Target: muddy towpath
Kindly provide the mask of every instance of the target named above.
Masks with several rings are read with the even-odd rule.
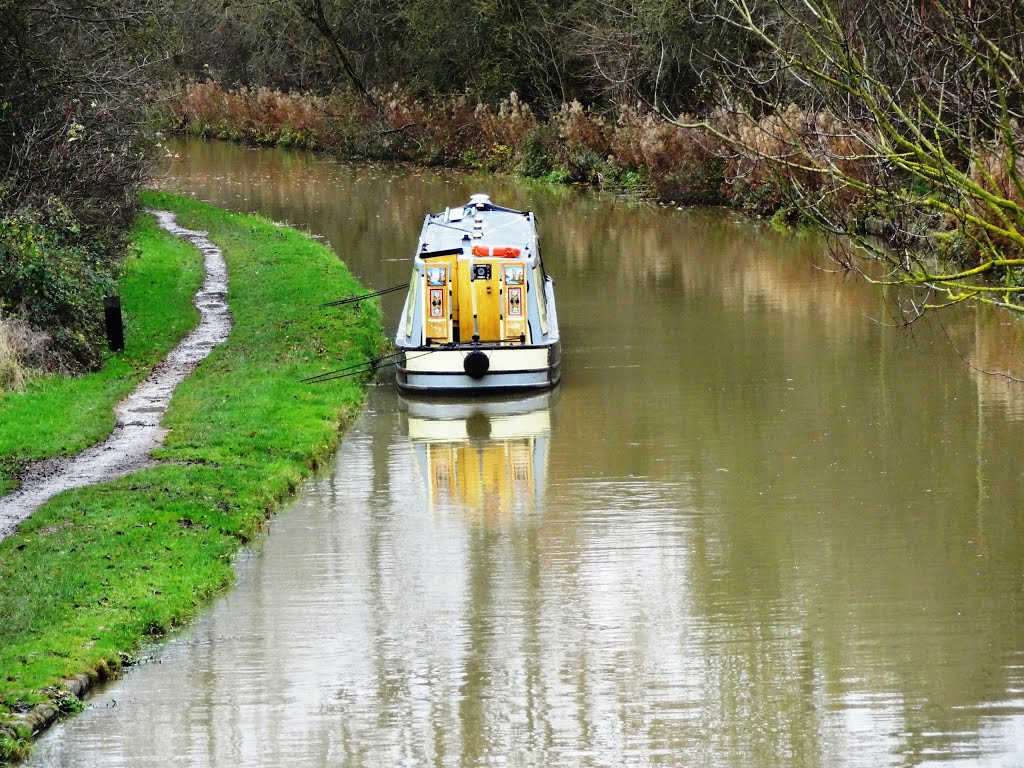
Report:
[[[176,387],[189,376],[212,349],[226,340],[232,326],[232,318],[226,299],[228,284],[227,267],[221,250],[208,239],[205,232],[186,229],[176,224],[176,215],[170,211],[150,210],[163,229],[194,244],[203,254],[205,280],[193,300],[201,315],[199,325],[184,338],[133,392],[115,407],[116,426],[107,438],[74,456],[52,458],[29,465],[22,476],[20,489],[0,498],[0,541],[14,532],[19,524],[47,501],[61,492],[118,478],[155,464],[150,452],[162,443],[166,434],[161,421]]]

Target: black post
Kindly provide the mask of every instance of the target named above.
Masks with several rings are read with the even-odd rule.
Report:
[[[106,296],[104,300],[104,307],[108,347],[115,352],[120,352],[124,350],[124,335],[120,296]]]

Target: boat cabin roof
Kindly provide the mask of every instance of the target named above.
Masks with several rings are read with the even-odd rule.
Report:
[[[487,195],[472,195],[469,202],[462,206],[448,209],[438,214],[428,214],[425,218],[416,254],[417,261],[431,256],[458,255],[470,258],[474,246],[509,246],[520,250],[520,258],[534,262],[538,257],[538,249],[535,218],[532,213],[502,207],[492,204]]]

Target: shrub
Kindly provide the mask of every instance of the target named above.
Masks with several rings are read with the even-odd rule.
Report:
[[[850,125],[826,111],[814,112],[792,104],[756,120],[749,117],[718,117],[715,124],[722,132],[735,138],[739,149],[726,156],[725,171],[729,201],[736,207],[756,214],[770,216],[786,206],[793,197],[813,195],[827,201],[830,218],[844,220],[856,230],[855,222],[872,212],[872,202],[851,183],[837,183],[832,168],[857,185],[879,186],[885,184],[880,164],[870,159],[875,154],[856,136],[873,131],[871,125]]]
[[[668,123],[657,115],[628,108],[622,111],[617,122],[612,144],[615,160],[623,169],[641,171],[656,198],[690,204],[716,205],[725,202],[725,170],[724,149],[719,141],[705,132],[692,129],[683,129]],[[687,121],[684,115],[680,122]]]
[[[80,225],[60,201],[50,200],[45,210],[23,207],[0,219],[0,313],[9,318],[12,314],[32,327],[49,335],[53,345],[36,363],[47,369],[94,369],[100,364],[105,332],[103,318],[103,296],[113,292],[118,260],[111,258],[103,242],[84,235]]]
[[[528,177],[540,178],[546,176],[556,169],[558,158],[558,141],[556,131],[549,125],[537,125],[529,131],[522,146],[522,157],[519,169],[522,174]]]
[[[602,116],[592,109],[585,109],[578,100],[563,105],[551,119],[552,126],[558,133],[557,153],[559,157],[557,165],[564,169],[568,180],[586,183],[601,183],[606,169],[605,160],[611,150],[611,128]]]

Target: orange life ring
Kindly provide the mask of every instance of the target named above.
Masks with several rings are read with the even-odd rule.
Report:
[[[512,246],[500,245],[488,245],[478,244],[472,246],[472,255],[479,257],[514,258],[519,256],[521,252],[520,248]]]

